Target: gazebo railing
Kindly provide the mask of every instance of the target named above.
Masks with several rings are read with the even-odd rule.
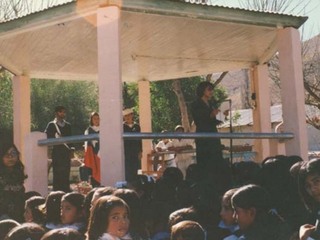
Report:
[[[141,133],[123,133],[123,139],[159,139],[163,138],[176,139],[194,139],[209,138],[232,139],[268,139],[289,140],[295,137],[293,133],[176,133],[172,132],[172,133],[168,132],[164,133],[147,133],[143,132]],[[66,143],[76,143],[88,141],[93,140],[99,140],[99,134],[90,134],[88,135],[78,135],[66,137],[45,139],[39,140],[38,143],[39,146],[47,146],[58,145]]]

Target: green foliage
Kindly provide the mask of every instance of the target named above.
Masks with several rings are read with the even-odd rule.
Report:
[[[137,105],[138,107],[138,84],[134,83],[124,83],[123,86],[123,107],[126,108],[136,108]]]
[[[5,133],[12,133],[13,123],[13,113],[12,115],[13,110],[13,106],[12,102],[13,102],[12,88],[12,84],[11,77],[7,72],[3,71],[1,71],[0,76],[0,126],[0,131],[2,134]]]
[[[177,97],[173,91],[172,86],[172,81],[168,80],[169,81],[163,81],[155,82],[151,83],[151,93],[152,115],[152,120],[153,132],[160,132],[165,129],[169,131],[173,131],[174,127],[179,124],[181,124],[181,116],[179,107]],[[182,91],[184,95],[187,107],[190,109],[190,104],[195,100],[196,96],[196,89],[199,83],[204,80],[201,76],[181,79],[181,85]],[[219,86],[216,86],[214,92],[214,98],[218,103],[219,106],[227,97],[225,89]],[[189,110],[188,112],[190,123],[192,120]]]
[[[89,124],[89,116],[92,111],[98,111],[98,99],[97,86],[94,82],[74,81],[41,80],[32,80],[31,87],[31,97],[32,127],[32,131],[43,131],[46,127],[47,123],[54,118],[54,108],[58,105],[66,106],[67,112],[66,120],[72,124],[73,134],[77,135],[82,134]]]
[[[92,111],[98,111],[98,87],[95,82],[47,80],[35,79],[31,79],[31,131],[44,131],[47,125],[54,117],[54,107],[61,104],[67,108],[67,115],[66,120],[72,124],[73,134],[78,135],[83,134],[89,123],[89,116]],[[154,82],[150,83],[151,91],[152,120],[153,132],[160,132],[165,129],[172,131],[177,124],[181,124],[181,115],[177,98],[172,86],[173,81],[164,81]],[[1,101],[0,112],[0,128],[8,131],[12,131],[13,124],[12,93],[12,85],[11,76],[7,74],[1,73],[0,80],[0,97]],[[195,99],[196,88],[200,81],[204,81],[203,77],[181,78],[181,88],[188,108]],[[124,107],[133,107],[136,112],[138,112],[138,83],[127,83],[123,85],[123,99]],[[222,102],[226,97],[226,91],[218,85],[215,89],[214,96],[218,102]],[[189,116],[190,122],[192,121],[190,114]],[[139,121],[138,114],[136,121]]]

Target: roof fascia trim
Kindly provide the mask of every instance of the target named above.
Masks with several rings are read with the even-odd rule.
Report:
[[[171,16],[192,18],[205,20],[226,22],[252,25],[269,27],[278,28],[293,27],[298,29],[308,18],[304,16],[295,16],[275,13],[271,13],[240,9],[218,6],[212,6],[171,1],[147,0],[107,0],[107,4],[121,6],[124,11],[138,12]]]
[[[0,36],[7,35],[11,32],[19,33],[30,30],[33,28],[41,28],[74,19],[97,13],[96,10],[100,7],[104,7],[114,5],[121,7],[122,11],[137,12],[151,14],[157,14],[166,16],[170,16],[190,18],[205,20],[225,22],[277,28],[293,27],[297,29],[309,18],[289,15],[261,12],[242,9],[237,9],[219,6],[213,6],[194,4],[179,2],[159,0],[89,0],[91,1],[78,0],[78,1],[68,3],[54,7],[6,22],[0,24]]]

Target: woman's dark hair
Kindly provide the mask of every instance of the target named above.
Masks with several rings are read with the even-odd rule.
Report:
[[[13,142],[14,141],[1,141],[0,144],[0,171],[6,171],[6,167],[4,166],[3,159],[4,157],[12,147],[18,154],[18,158],[17,162],[13,168],[15,173],[14,175],[17,179],[18,182],[23,183],[24,181],[27,177],[24,172],[24,166],[19,157],[20,153],[17,148]]]
[[[103,196],[98,199],[93,206],[93,208],[91,212],[89,221],[87,235],[88,235],[88,239],[93,240],[98,240],[100,236],[102,236],[105,232],[108,226],[108,218],[112,209],[116,207],[124,207],[128,210],[127,211],[129,215],[129,208],[125,201],[120,198],[115,196],[107,195],[108,196]]]
[[[92,120],[94,116],[99,116],[99,113],[97,112],[92,112],[90,115],[90,126],[93,126],[93,120]]]
[[[24,240],[28,239],[33,240],[40,240],[41,238],[45,233],[45,229],[41,226],[35,223],[24,223],[14,228],[6,235],[5,240]]]
[[[39,208],[39,206],[45,203],[45,198],[38,196],[34,196],[25,201],[25,208],[27,208],[27,207],[31,210],[32,214],[33,222],[40,224],[43,224],[45,220],[45,215]]]
[[[205,81],[202,82],[200,82],[197,87],[196,92],[197,97],[200,98],[204,95],[204,92],[207,87],[212,88],[213,90],[214,86],[211,82]]]
[[[85,236],[78,231],[74,229],[70,228],[59,228],[61,229],[56,229],[48,231],[46,234],[45,233],[41,239],[42,240],[85,240]]]
[[[315,175],[315,174],[320,176],[320,158],[316,158],[304,163],[301,167],[299,172],[298,179],[299,193],[302,200],[306,208],[310,211],[318,211],[319,205],[306,190],[306,178],[311,175]]]
[[[250,184],[239,188],[233,195],[231,199],[232,206],[235,208],[236,207],[243,208],[241,209],[246,209],[255,208],[257,213],[255,217],[259,217],[259,215],[263,213],[267,213],[271,208],[270,203],[269,196],[266,190],[260,186],[252,184]]]

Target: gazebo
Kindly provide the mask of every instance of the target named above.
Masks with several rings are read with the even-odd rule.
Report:
[[[269,93],[267,63],[274,54],[279,54],[282,103],[283,107],[284,131],[294,133],[294,138],[285,142],[286,155],[299,155],[307,159],[307,144],[304,103],[304,91],[302,75],[301,49],[298,28],[306,21],[306,17],[209,5],[167,0],[74,0],[67,3],[8,21],[0,24],[0,65],[13,73],[14,109],[14,141],[22,152],[29,176],[26,187],[45,192],[46,171],[42,169],[46,163],[46,148],[38,146],[37,141],[47,137],[42,133],[30,133],[30,78],[99,81],[99,111],[102,117],[100,134],[102,166],[102,183],[108,185],[124,178],[123,144],[122,137],[122,82],[138,82],[140,106],[139,110],[142,132],[151,132],[151,114],[149,82],[179,78],[240,69],[250,69],[252,90],[256,97],[256,107],[253,114],[255,132],[271,132],[270,115],[270,98]],[[267,139],[257,139],[254,147],[261,159],[267,156],[278,153],[277,146]],[[150,148],[150,140],[144,140],[144,158]]]

